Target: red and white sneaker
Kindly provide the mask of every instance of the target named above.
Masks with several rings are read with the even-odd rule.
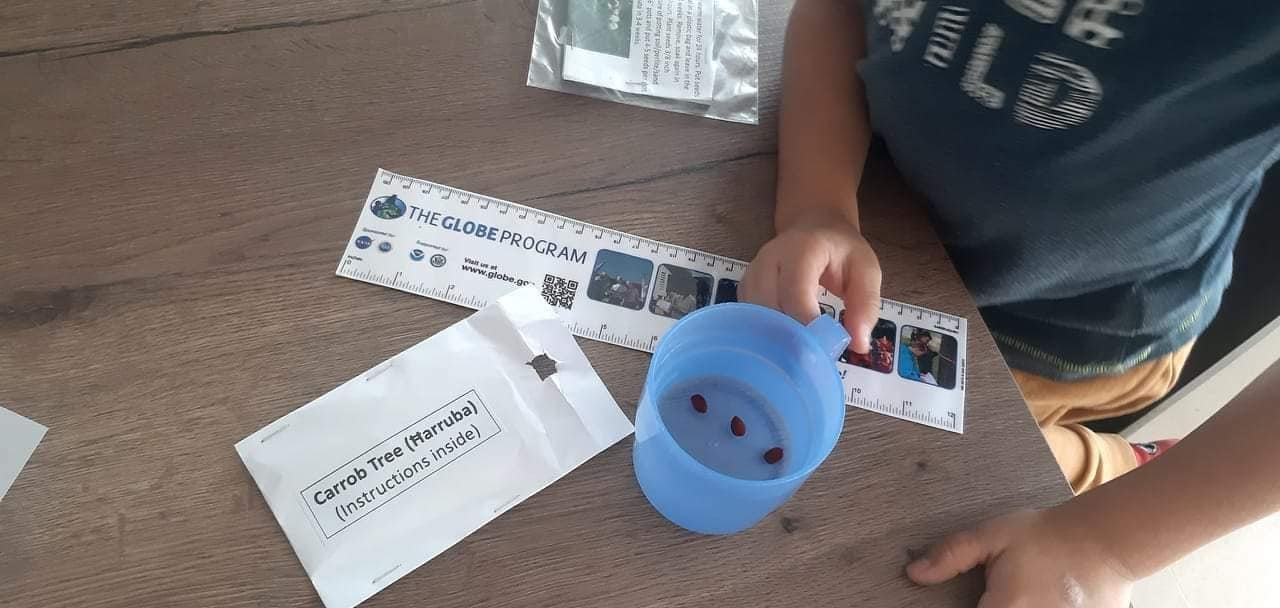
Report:
[[[1179,441],[1178,439],[1166,439],[1153,442],[1143,443],[1130,443],[1137,459],[1138,466],[1141,466],[1160,456]]]

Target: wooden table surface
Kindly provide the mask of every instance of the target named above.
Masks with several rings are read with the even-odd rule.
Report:
[[[232,447],[233,443],[371,366],[470,314],[461,308],[332,276],[375,170],[380,166],[666,241],[748,260],[770,234],[779,67],[786,5],[761,2],[761,126],[743,126],[525,88],[535,3],[494,0],[308,0],[270,5],[229,0],[154,0],[108,3],[8,0],[0,15],[0,403],[48,426],[49,432],[0,506],[0,605],[21,607],[317,606],[319,598]],[[919,207],[883,161],[868,169],[863,221],[885,267],[885,296],[964,315],[970,322],[966,434],[958,435],[851,409],[840,445],[792,501],[749,532],[725,538],[697,537],[670,526],[650,509],[633,481],[628,438],[368,601],[366,606],[970,606],[982,586],[975,574],[936,589],[914,588],[900,573],[909,553],[956,529],[1007,509],[1055,504],[1069,493],[989,336]],[[633,415],[647,355],[584,340],[583,347],[628,415]]]

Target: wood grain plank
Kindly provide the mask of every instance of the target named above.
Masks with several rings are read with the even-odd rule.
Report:
[[[242,32],[313,26],[380,15],[399,14],[424,16],[433,8],[473,0],[302,0],[289,3],[227,0],[180,0],[169,2],[130,2],[63,0],[44,2],[29,0],[11,0],[0,7],[0,57],[47,54],[57,57],[97,53],[162,44],[196,37],[229,35]]]
[[[529,38],[527,5],[492,0],[432,8],[430,20],[387,14],[317,25],[204,36],[56,61],[35,54],[2,59],[0,101],[0,397],[1,402],[51,427],[43,443],[0,507],[0,598],[16,607],[319,606],[306,576],[231,446],[244,436],[468,314],[461,308],[335,277],[331,274],[378,165],[663,240],[746,259],[770,236],[778,52],[785,9],[762,7],[765,125],[750,128],[524,88]],[[1067,491],[989,336],[912,195],[881,157],[868,168],[862,219],[886,269],[885,295],[968,316],[971,329],[967,432],[959,436],[861,411],[850,411],[841,445],[792,502],[751,531],[728,538],[694,537],[667,524],[648,507],[632,480],[629,438],[367,602],[367,606],[640,606],[771,605],[971,606],[979,586],[974,576],[936,589],[913,588],[900,574],[908,551],[996,511],[1059,502]],[[627,413],[633,415],[647,355],[585,341],[583,347]],[[159,2],[139,2],[122,15],[150,15]]]

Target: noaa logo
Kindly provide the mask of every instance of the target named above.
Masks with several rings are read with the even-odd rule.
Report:
[[[392,244],[388,241],[384,241],[379,243],[378,248],[381,252],[390,252],[392,249]]]
[[[409,252],[409,256],[411,260],[416,261],[420,261],[424,258],[425,254],[421,249],[414,249]]]
[[[360,249],[366,249],[372,245],[372,239],[367,236],[359,236],[355,241],[355,245]]]
[[[444,255],[440,254],[435,254],[430,258],[429,263],[434,267],[442,267],[446,264],[446,259]]]
[[[370,210],[376,217],[386,220],[393,220],[399,218],[404,215],[407,209],[405,202],[396,195],[390,195],[377,198],[372,201],[370,205]]]

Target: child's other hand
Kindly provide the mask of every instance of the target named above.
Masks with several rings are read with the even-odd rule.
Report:
[[[985,565],[986,589],[979,603],[979,608],[1005,608],[1024,607],[1047,608],[1126,608],[1129,603],[1133,581],[1114,557],[1092,540],[1057,521],[1053,510],[1018,512],[988,521],[975,529],[955,534],[931,548],[926,556],[908,565],[907,574],[912,581],[924,585],[939,584],[979,565]]]
[[[880,307],[881,270],[877,257],[856,226],[838,215],[814,213],[800,218],[763,246],[747,270],[739,291],[740,299],[780,310],[805,324],[820,315],[817,299],[820,285],[840,297],[846,308],[844,323],[852,338],[849,349],[865,354],[869,348],[872,329],[878,318]]]

